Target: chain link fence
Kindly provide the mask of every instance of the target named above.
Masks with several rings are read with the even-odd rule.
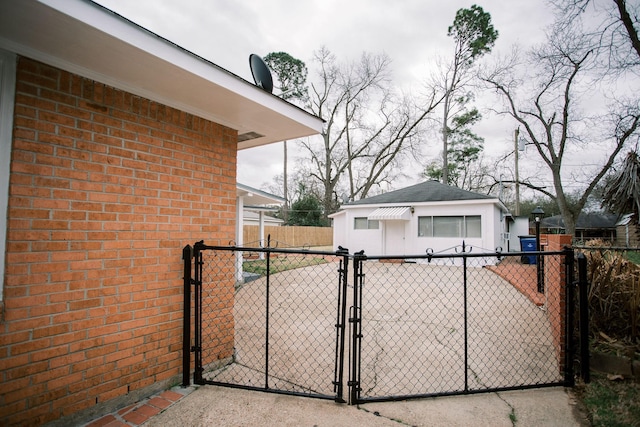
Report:
[[[467,253],[405,257],[368,257],[364,254],[264,248],[213,247],[199,243],[194,246],[194,279],[185,280],[185,288],[194,289],[193,327],[184,330],[195,338],[185,337],[194,356],[196,382],[356,402],[571,384],[572,378],[565,295],[572,278],[572,252],[471,254]],[[522,263],[524,256],[536,256],[535,262]],[[342,392],[349,389],[348,399]]]

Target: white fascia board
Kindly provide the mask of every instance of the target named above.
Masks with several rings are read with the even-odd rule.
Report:
[[[345,205],[341,206],[342,209],[373,208],[394,207],[414,206],[413,207],[443,206],[445,205],[460,206],[479,205],[496,204],[502,208],[506,209],[499,199],[476,199],[472,200],[465,200],[443,201],[421,202],[408,202],[386,203],[367,204]]]

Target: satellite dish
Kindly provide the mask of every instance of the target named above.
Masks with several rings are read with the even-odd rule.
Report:
[[[260,87],[268,93],[272,93],[273,89],[273,83],[271,73],[268,67],[264,61],[261,57],[255,54],[251,54],[249,57],[249,61],[251,70],[255,84]]]

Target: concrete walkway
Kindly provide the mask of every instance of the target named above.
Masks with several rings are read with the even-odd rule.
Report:
[[[136,426],[141,425],[153,417],[159,414],[195,390],[193,387],[186,388],[176,387],[172,390],[167,390],[160,393],[118,409],[112,413],[104,415],[85,424],[84,427],[117,427]]]
[[[163,394],[144,400],[141,405],[133,405],[88,424],[93,427],[135,426],[139,425],[164,427],[231,426],[333,426],[337,427],[370,426],[374,427],[395,426],[537,426],[589,426],[588,422],[578,409],[570,390],[561,387],[449,397],[444,397],[351,406],[330,401],[212,386],[183,388],[177,387],[166,393],[177,399],[163,409],[152,405]],[[151,415],[123,417],[117,413],[142,415],[149,413],[149,406],[153,407]]]

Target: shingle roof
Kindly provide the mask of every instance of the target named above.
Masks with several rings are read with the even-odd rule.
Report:
[[[345,206],[361,205],[366,204],[390,204],[430,202],[445,201],[476,200],[481,199],[496,199],[494,197],[472,192],[455,187],[443,184],[437,181],[431,180],[401,189],[363,199],[346,204]]]
[[[595,213],[581,212],[576,222],[576,229],[608,229],[615,228],[616,223],[619,218],[617,215],[604,213]],[[557,215],[547,218],[543,218],[541,222],[541,226],[547,228],[564,228],[564,222],[561,215]]]

